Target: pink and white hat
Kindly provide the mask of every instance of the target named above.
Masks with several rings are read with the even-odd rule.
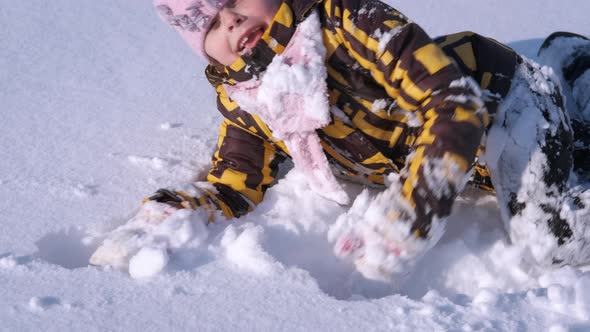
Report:
[[[204,40],[213,19],[229,0],[155,0],[154,3],[161,18],[166,22],[172,25],[190,47],[199,55],[206,59],[208,59],[204,49]]]

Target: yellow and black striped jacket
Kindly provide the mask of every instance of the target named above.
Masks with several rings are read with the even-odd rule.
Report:
[[[332,123],[318,131],[327,157],[338,176],[380,186],[390,172],[402,172],[403,195],[416,210],[416,222],[413,230],[425,237],[432,217],[448,215],[457,193],[453,191],[442,195],[430,192],[423,175],[423,159],[428,158],[446,158],[453,161],[466,173],[473,167],[482,135],[491,120],[475,91],[464,84],[455,84],[467,75],[473,77],[484,90],[483,100],[490,114],[494,113],[499,102],[509,89],[518,57],[513,51],[490,39],[468,32],[442,37],[434,41],[416,24],[391,7],[377,0],[284,0],[273,22],[257,48],[260,59],[273,56],[284,48],[295,26],[311,9],[318,8],[321,17],[323,38],[327,50],[326,63],[328,74],[329,101],[334,107]],[[213,66],[207,67],[207,74],[218,94],[218,109],[225,118],[221,126],[217,150],[213,157],[213,165],[207,179],[217,188],[217,193],[210,192],[199,199],[201,205],[213,206],[229,218],[242,216],[262,201],[265,192],[274,181],[279,164],[290,155],[283,143],[273,138],[272,133],[260,118],[241,109],[237,103],[228,98],[221,83],[250,78],[247,71],[258,68],[256,59],[240,59],[222,70]],[[490,186],[489,180],[479,175],[478,182]]]

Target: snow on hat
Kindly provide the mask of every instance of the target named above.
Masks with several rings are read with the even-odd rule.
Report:
[[[208,59],[204,49],[204,43],[205,37],[210,27],[212,19],[217,15],[220,10],[229,0],[155,0],[154,4],[161,18],[166,22],[172,25],[190,47],[199,55],[206,59]]]

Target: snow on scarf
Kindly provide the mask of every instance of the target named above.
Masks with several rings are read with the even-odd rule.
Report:
[[[260,77],[232,85],[224,84],[229,97],[236,101],[244,110],[257,115],[268,125],[277,139],[283,140],[292,157],[296,167],[304,173],[312,189],[319,194],[340,204],[349,204],[349,198],[336,179],[330,168],[329,163],[324,153],[316,130],[330,124],[330,109],[326,79],[327,71],[324,63],[326,54],[326,50],[323,44],[319,15],[316,10],[297,26],[296,30],[284,51],[276,55]]]

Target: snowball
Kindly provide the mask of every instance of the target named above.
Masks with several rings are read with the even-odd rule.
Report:
[[[141,249],[138,253],[131,258],[129,265],[129,273],[132,278],[137,279],[147,278],[152,277],[162,271],[167,264],[169,259],[165,249],[161,248],[147,247]]]

